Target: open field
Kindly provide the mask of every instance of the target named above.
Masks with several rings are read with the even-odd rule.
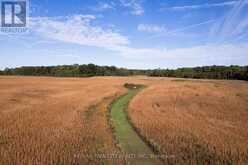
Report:
[[[166,81],[162,83],[153,85],[149,87],[132,100],[129,109],[129,115],[133,123],[138,130],[155,148],[159,152],[169,156],[165,161],[170,164],[226,164],[230,163],[237,164],[248,164],[248,85],[246,82],[230,81],[189,81],[178,79],[179,80]]]
[[[168,155],[167,163],[190,163],[198,161],[203,162],[211,160],[217,162],[231,160],[245,164],[247,160],[248,138],[248,86],[247,82],[235,81],[191,80],[178,79],[137,77],[106,77],[84,78],[59,78],[37,77],[6,77],[2,76],[0,82],[0,164],[26,164],[47,164],[125,164],[123,159],[100,159],[96,154],[106,153],[110,154],[121,152],[114,138],[114,133],[109,124],[108,107],[111,102],[129,91],[122,86],[126,83],[144,84],[148,86],[132,99],[128,109],[129,117],[141,136],[154,146],[159,153]]]
[[[130,78],[96,78],[74,79],[27,77],[0,77],[0,164],[51,164],[94,163],[98,164],[103,160],[97,160],[89,154],[102,153],[113,153],[118,151],[114,144],[112,133],[107,121],[107,107],[112,101],[116,97],[127,91],[122,84]]]

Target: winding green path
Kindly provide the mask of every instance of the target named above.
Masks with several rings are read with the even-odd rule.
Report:
[[[111,107],[111,111],[112,123],[114,127],[115,133],[115,135],[121,148],[124,153],[129,154],[135,154],[136,158],[134,158],[128,159],[128,164],[134,165],[138,164],[143,165],[153,165],[161,164],[161,162],[157,159],[141,158],[143,157],[138,155],[141,155],[146,154],[145,156],[151,155],[154,154],[153,152],[148,146],[139,136],[135,131],[130,123],[129,123],[126,112],[126,106],[127,108],[129,101],[143,88],[138,88],[140,89],[129,89],[128,93],[127,94],[122,96],[113,103]]]

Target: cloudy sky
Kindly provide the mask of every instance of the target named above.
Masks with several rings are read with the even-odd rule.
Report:
[[[29,17],[29,32],[24,34],[12,34],[0,33],[0,70],[6,67],[68,64],[81,64],[94,63],[100,65],[114,65],[119,67],[138,68],[171,68],[210,65],[248,65],[248,0],[69,0],[30,0]]]

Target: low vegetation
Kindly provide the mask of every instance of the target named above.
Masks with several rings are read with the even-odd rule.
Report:
[[[248,146],[247,142],[248,136],[247,127],[248,105],[248,82],[239,81],[193,80],[168,78],[146,77],[142,76],[134,77],[107,77],[73,78],[33,77],[9,76],[0,76],[0,164],[26,164],[45,164],[49,165],[58,164],[124,164],[124,159],[110,158],[106,155],[119,153],[121,151],[115,140],[109,121],[108,107],[112,101],[118,98],[129,90],[133,91],[140,87],[134,84],[142,84],[146,86],[137,96],[132,99],[128,108],[128,118],[135,130],[146,143],[169,164],[248,164]],[[122,103],[128,100],[124,99]]]
[[[126,88],[130,90],[140,89],[144,87],[144,85],[140,85],[134,84],[125,83],[124,86]]]
[[[107,116],[107,107],[114,99],[126,91],[122,86],[123,82],[115,78],[107,79],[103,78],[89,79],[66,79],[44,78],[0,77],[0,164],[7,165],[17,164],[19,165],[44,164],[48,165],[61,164],[67,165],[72,164],[123,164],[122,159],[102,159],[99,154],[106,153],[118,153],[119,150],[114,143],[112,132],[108,123]]]
[[[248,137],[247,125],[248,115],[248,84],[244,82],[200,81],[195,80],[193,81],[168,81],[158,84],[149,87],[132,100],[129,109],[129,115],[136,128],[145,139],[150,142],[159,153],[167,155],[164,161],[169,164],[248,164],[248,145],[247,141]]]
[[[145,156],[154,155],[153,151],[149,148],[149,147],[139,136],[135,131],[129,121],[126,113],[126,109],[130,100],[142,89],[142,85],[130,84],[126,83],[124,86],[129,89],[128,93],[122,96],[113,102],[111,105],[110,111],[111,115],[111,119],[115,137],[119,145],[121,150],[124,154],[126,158],[127,163],[130,164],[139,164],[148,165],[155,164],[153,165],[161,164],[161,162],[157,159],[151,159],[142,157],[143,155]]]
[[[0,75],[12,75],[35,76],[46,76],[69,77],[80,77],[103,76],[124,76],[141,75],[145,75],[155,77],[177,77],[181,78],[212,79],[227,79],[248,80],[248,66],[240,67],[242,66],[210,66],[190,68],[181,68],[174,70],[165,69],[145,70],[135,70],[122,68],[118,68],[114,66],[99,66],[92,64],[84,65],[80,65],[76,64],[74,65],[70,65],[39,67],[26,67],[12,68],[7,68],[3,71],[0,71]]]

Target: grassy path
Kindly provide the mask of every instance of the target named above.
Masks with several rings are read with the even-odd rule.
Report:
[[[115,133],[115,135],[118,141],[123,152],[127,154],[135,154],[135,158],[131,158],[127,160],[128,164],[134,165],[138,164],[143,165],[154,165],[161,164],[161,162],[157,159],[142,158],[143,153],[146,156],[155,154],[153,152],[148,146],[139,136],[135,131],[130,123],[129,123],[126,112],[126,106],[127,108],[129,101],[142,89],[129,89],[128,93],[125,95],[121,97],[112,104],[111,111],[112,123],[114,127]]]

